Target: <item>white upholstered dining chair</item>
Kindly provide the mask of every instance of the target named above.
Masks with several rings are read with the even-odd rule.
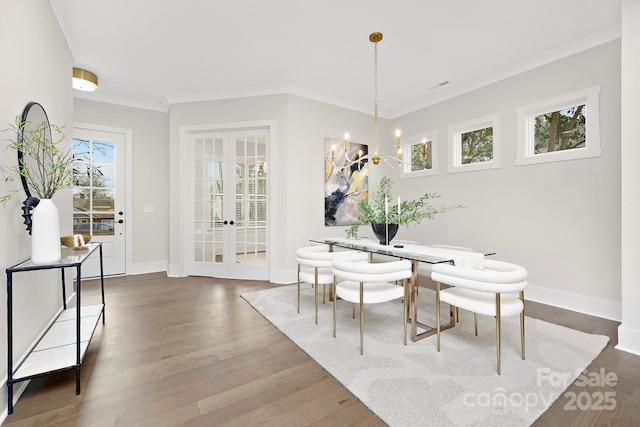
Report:
[[[524,300],[524,290],[527,285],[527,269],[515,264],[487,259],[484,262],[484,269],[467,268],[448,264],[436,264],[432,266],[431,278],[436,282],[436,294],[437,350],[440,351],[440,303],[447,303],[453,307],[465,309],[474,313],[475,334],[477,335],[477,314],[494,316],[496,320],[497,373],[501,375],[501,317],[520,315],[521,351],[521,358],[525,359]],[[448,289],[441,289],[441,284],[450,285]]]
[[[402,298],[403,304],[404,345],[406,345],[408,310],[409,305],[408,286],[408,280],[411,276],[411,263],[405,260],[377,263],[368,262],[368,256],[365,252],[344,257],[335,258],[333,262],[334,288],[333,335],[336,336],[336,322],[337,302],[338,298],[359,305],[360,313],[359,317],[360,325],[360,352],[363,356],[364,304],[380,303]],[[402,286],[396,285],[394,281],[402,281]]]
[[[331,251],[329,245],[318,245],[299,248],[296,252],[296,258],[298,266],[297,281],[297,312],[300,313],[300,283],[308,283],[312,284],[314,289],[315,311],[315,323],[318,324],[318,310],[319,300],[318,291],[319,285],[323,285],[323,305],[326,301],[326,285],[332,286],[334,281],[334,277],[332,273],[332,262],[334,258],[353,254],[358,252],[352,251]]]

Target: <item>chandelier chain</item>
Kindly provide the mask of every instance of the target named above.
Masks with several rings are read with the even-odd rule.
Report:
[[[374,123],[378,125],[378,62],[377,41],[374,45]]]

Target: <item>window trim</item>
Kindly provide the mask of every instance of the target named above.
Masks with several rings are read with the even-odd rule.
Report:
[[[437,175],[438,173],[437,161],[438,134],[437,130],[431,130],[403,138],[402,151],[402,166],[400,172],[400,179],[421,177]],[[411,171],[411,146],[421,144],[424,138],[431,141],[432,168],[415,171]]]
[[[500,168],[500,113],[496,113],[490,115],[451,125],[447,127],[448,135],[448,160],[447,173],[453,173],[482,170],[495,169]],[[491,126],[493,130],[493,157],[490,161],[466,164],[462,164],[462,153],[461,140],[462,134],[486,128]]]
[[[600,86],[595,86],[523,106],[517,108],[517,146],[515,163],[517,166],[597,157],[601,156],[599,121],[599,100]],[[538,115],[571,107],[582,104],[586,106],[587,113],[585,147],[566,150],[535,154],[534,127],[535,119]]]

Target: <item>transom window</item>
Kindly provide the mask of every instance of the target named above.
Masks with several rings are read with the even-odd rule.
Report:
[[[518,108],[518,140],[516,165],[522,165],[547,162],[561,161],[600,156],[599,129],[599,86],[546,100]]]
[[[495,114],[454,125],[448,127],[449,141],[448,172],[458,172],[497,168],[500,167],[499,148],[499,114]]]
[[[436,162],[437,156],[437,131],[433,130],[417,135],[404,138],[402,150],[403,156],[403,162],[401,172],[401,178],[415,177],[433,175],[438,174]]]

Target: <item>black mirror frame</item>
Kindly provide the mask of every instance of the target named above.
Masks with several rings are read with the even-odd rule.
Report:
[[[48,129],[48,135],[51,139],[51,132],[48,117],[45,109],[37,102],[32,101],[27,104],[24,109],[21,117],[23,125],[21,131],[17,137],[20,144],[24,139],[25,128],[27,127],[30,122],[29,118],[29,114],[32,108],[37,108],[39,107],[46,121],[46,126]],[[24,191],[28,198],[33,196],[32,195],[25,177],[21,173],[21,179]],[[20,170],[22,171],[23,165],[24,154],[21,150],[17,150],[18,164]]]
[[[39,202],[37,197],[32,196],[26,178],[21,174],[20,174],[22,185],[27,197],[22,206],[24,223],[29,234],[31,234],[32,222],[31,217],[32,215],[31,210],[36,207]],[[21,143],[24,139],[25,128],[29,125],[29,114],[33,108],[39,108],[45,120],[46,126],[48,129],[49,138],[51,138],[51,132],[48,117],[45,109],[37,102],[32,101],[27,104],[24,109],[21,117],[22,123],[21,129],[17,136],[17,140]],[[18,169],[22,171],[24,163],[24,154],[22,150],[17,150]]]

